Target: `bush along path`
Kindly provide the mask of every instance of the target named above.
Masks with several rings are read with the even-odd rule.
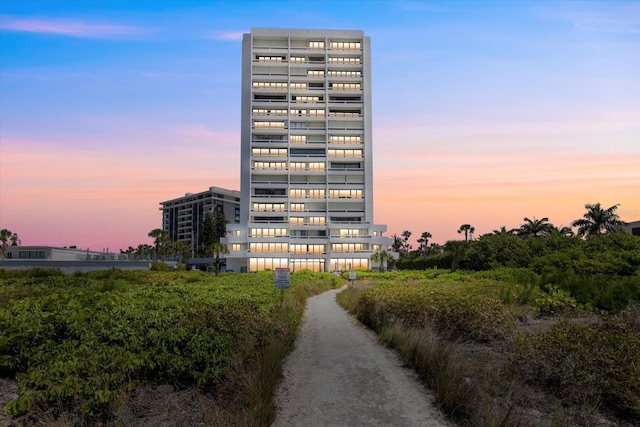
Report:
[[[284,368],[284,380],[278,393],[275,427],[294,426],[445,426],[444,418],[432,404],[433,398],[410,370],[405,369],[397,355],[379,344],[374,334],[359,323],[337,304],[335,297],[337,289],[309,298],[294,350],[287,358]]]

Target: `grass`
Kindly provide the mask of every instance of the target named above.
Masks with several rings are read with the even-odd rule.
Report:
[[[415,370],[434,393],[438,406],[454,421],[463,426],[521,426],[596,425],[604,419],[621,426],[636,425],[640,422],[640,371],[640,318],[638,306],[633,304],[621,315],[600,317],[584,308],[573,310],[575,301],[561,292],[542,292],[532,286],[528,277],[514,281],[469,274],[452,278],[427,272],[420,280],[418,271],[408,274],[365,276],[356,287],[350,287],[337,295],[338,302],[379,334],[382,343],[397,350],[407,366]]]

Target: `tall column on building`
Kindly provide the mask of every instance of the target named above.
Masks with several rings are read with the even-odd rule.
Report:
[[[242,58],[241,181],[241,220],[239,226],[230,226],[229,247],[229,266],[237,271],[255,271],[285,267],[298,270],[330,271],[369,267],[371,254],[386,247],[390,240],[383,236],[386,225],[373,225],[373,197],[370,40],[362,31],[266,29],[252,29],[251,34],[244,34]]]

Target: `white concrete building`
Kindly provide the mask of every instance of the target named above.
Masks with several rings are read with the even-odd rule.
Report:
[[[383,236],[387,225],[373,225],[371,75],[370,39],[361,31],[324,30],[253,29],[243,37],[242,68],[241,167],[241,216],[239,225],[229,225],[227,268],[236,271],[255,271],[287,267],[293,270],[334,271],[369,267],[372,253],[387,247],[391,239]]]

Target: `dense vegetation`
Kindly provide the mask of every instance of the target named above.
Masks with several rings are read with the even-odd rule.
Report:
[[[4,273],[0,285],[0,378],[15,378],[19,385],[19,397],[6,405],[4,410],[12,415],[27,411],[35,405],[76,409],[83,420],[109,420],[123,397],[141,384],[171,384],[178,388],[195,387],[221,398],[230,385],[230,378],[247,366],[276,343],[283,349],[291,347],[307,295],[334,287],[340,279],[328,274],[297,273],[291,276],[293,284],[282,303],[280,291],[274,286],[273,272],[247,275],[224,274],[218,277],[199,272],[177,273],[110,271],[71,276],[34,270],[25,275]],[[278,359],[268,363],[278,367]]]
[[[465,425],[546,425],[589,424],[594,421],[589,416],[597,409],[613,415],[617,422],[640,423],[640,312],[636,293],[640,278],[637,274],[620,282],[617,287],[636,296],[613,308],[608,314],[584,292],[582,302],[573,297],[574,290],[564,290],[546,282],[546,277],[528,268],[502,268],[474,273],[441,270],[413,271],[390,273],[359,273],[359,286],[351,288],[339,295],[339,300],[366,324],[380,333],[383,341],[399,350],[409,365],[415,368],[434,391],[441,406],[449,415]],[[554,398],[541,404],[534,397],[538,392],[531,390],[540,390]],[[594,294],[599,302],[605,294],[618,294],[611,290]],[[529,418],[536,411],[540,412],[537,421]],[[550,402],[559,402],[558,407],[549,408]],[[597,281],[585,287],[598,288]],[[613,300],[622,302],[616,295]]]

